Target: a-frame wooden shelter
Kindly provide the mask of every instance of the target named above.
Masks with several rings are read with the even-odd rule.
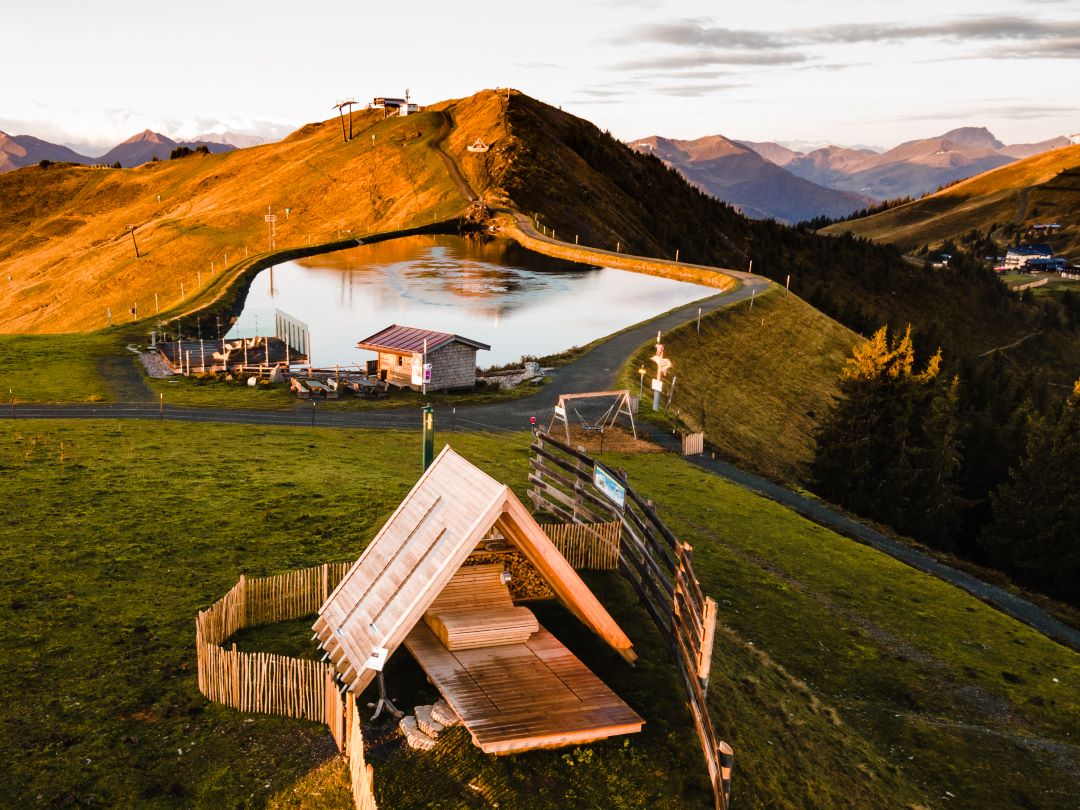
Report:
[[[584,742],[639,731],[644,721],[537,622],[528,609],[512,605],[506,583],[509,577],[497,566],[463,565],[493,531],[523,555],[560,601],[630,663],[636,659],[632,644],[508,486],[499,483],[446,446],[369,545],[364,553],[323,605],[313,630],[345,685],[357,694],[370,684],[389,656],[404,643],[463,721],[479,748],[494,754]]]

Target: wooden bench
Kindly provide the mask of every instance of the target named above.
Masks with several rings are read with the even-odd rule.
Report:
[[[503,580],[504,566],[500,563],[462,567],[454,576],[424,614],[424,622],[449,651],[473,649],[497,645],[522,643],[539,630],[539,623],[529,608],[514,606],[507,584]]]

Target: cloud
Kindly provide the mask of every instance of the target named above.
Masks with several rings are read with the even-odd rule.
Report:
[[[525,69],[534,70],[565,70],[569,69],[569,65],[547,62],[535,61],[533,62],[514,62],[513,66]]]
[[[978,15],[937,23],[916,25],[891,23],[879,24],[844,24],[799,30],[792,32],[796,42],[804,44],[853,44],[891,42],[921,39],[946,39],[962,41],[979,40],[1028,40],[1049,38],[1056,39],[1080,35],[1080,22],[1042,21],[1015,15]]]
[[[673,85],[657,87],[656,92],[675,97],[697,97],[711,95],[726,90],[741,88],[747,85],[736,83],[705,83],[703,84],[693,84]]]
[[[708,26],[705,20],[697,19],[686,19],[667,23],[659,23],[640,25],[631,30],[630,37],[637,40],[666,45],[759,50],[783,48],[789,44],[786,39],[772,32],[732,29]]]
[[[1022,99],[1006,99],[995,99],[989,103],[985,100],[958,108],[954,107],[950,109],[907,114],[900,117],[884,120],[895,121],[924,120],[933,121],[969,120],[975,118],[1000,118],[1024,120],[1030,120],[1071,115],[1080,115],[1080,108],[1073,106],[1026,102]]]
[[[974,58],[1080,59],[1080,21],[1043,20],[1014,14],[969,15],[923,24],[899,23],[850,23],[795,29],[782,32],[731,28],[714,25],[708,19],[690,18],[633,26],[619,42],[629,39],[663,48],[661,53],[621,63],[616,67],[626,70],[698,70],[712,66],[781,66],[807,64],[824,48],[841,45],[891,44],[937,40],[957,44],[999,42],[992,53],[980,52]],[[821,68],[839,70],[854,66],[835,59]],[[943,60],[972,58],[970,54],[946,54]]]
[[[678,70],[701,68],[717,65],[760,66],[790,65],[805,62],[808,57],[804,54],[790,51],[784,52],[736,53],[705,50],[697,50],[688,52],[654,56],[626,61],[615,66],[619,69],[632,70],[644,69],[649,70],[661,69]]]

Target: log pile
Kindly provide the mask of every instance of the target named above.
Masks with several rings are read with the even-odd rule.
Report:
[[[509,587],[514,602],[522,601],[554,598],[554,594],[536,569],[521,552],[512,549],[504,551],[476,551],[467,558],[464,565],[468,566],[495,563],[502,563],[511,576]]]

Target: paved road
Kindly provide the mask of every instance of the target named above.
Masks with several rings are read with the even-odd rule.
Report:
[[[765,278],[744,274],[741,285],[735,289],[682,307],[632,327],[607,339],[574,361],[552,372],[553,382],[538,389],[536,393],[519,399],[457,408],[455,416],[462,424],[495,430],[528,430],[530,416],[544,417],[550,414],[560,394],[611,389],[621,364],[642,345],[654,339],[658,330],[665,332],[695,319],[700,308],[703,314],[738,303],[767,288],[770,282]],[[166,406],[162,412],[157,404],[151,401],[88,404],[18,405],[14,418],[70,419],[75,418],[106,418],[165,419],[172,421],[213,422],[229,424],[306,425],[365,428],[390,427],[415,428],[419,419],[413,409],[388,409],[361,411],[339,411],[303,406],[288,410],[255,410]],[[447,425],[451,417],[450,406],[438,406],[436,410],[438,424]],[[13,418],[10,409],[0,409],[0,418]]]
[[[452,415],[449,406],[437,407],[437,423],[444,426],[453,424],[462,429],[503,431],[528,429],[531,415],[545,423],[560,394],[611,389],[621,364],[641,346],[654,339],[658,329],[665,332],[697,318],[699,306],[703,314],[743,301],[769,287],[768,279],[739,272],[739,288],[684,306],[610,337],[573,362],[553,371],[553,383],[521,399],[457,408]],[[1080,652],[1080,633],[1026,600],[941,563],[927,555],[831,510],[828,506],[703,454],[690,460],[698,466],[771,499],[840,534],[873,547],[921,571],[949,582],[1066,646]],[[281,426],[306,426],[348,428],[416,429],[419,416],[412,408],[348,412],[306,406],[280,411],[168,406],[161,411],[154,402],[30,405],[0,410],[1,418],[84,419],[109,418]],[[675,437],[661,435],[658,442],[676,453],[681,449]]]

